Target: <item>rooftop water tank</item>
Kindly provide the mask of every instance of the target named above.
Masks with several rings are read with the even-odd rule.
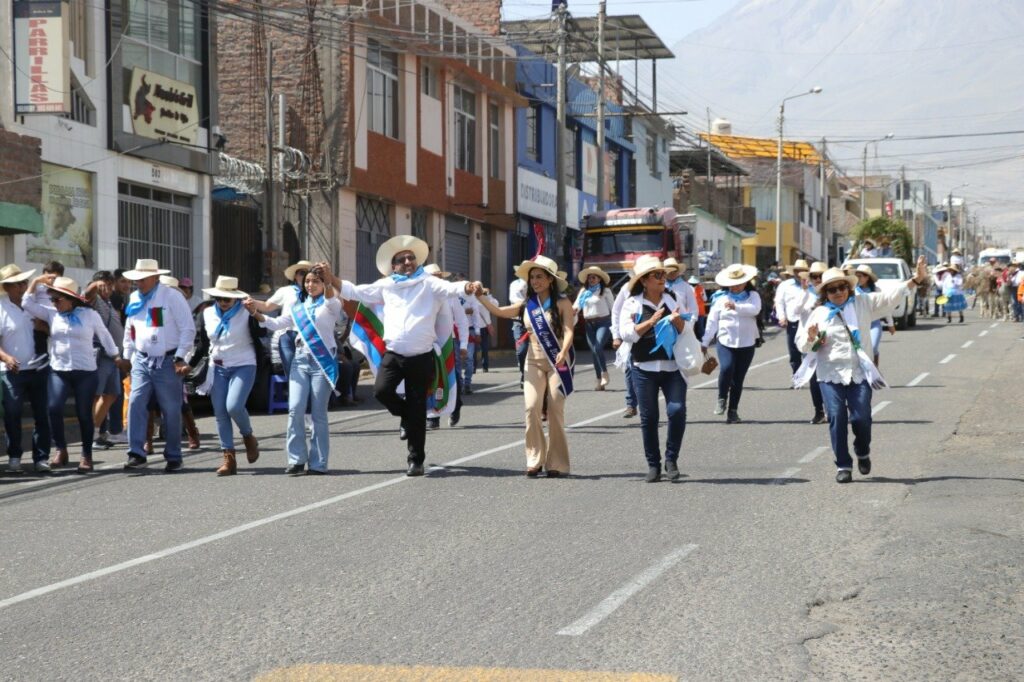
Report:
[[[712,134],[717,135],[732,135],[732,125],[729,120],[721,118],[715,118],[711,125]]]

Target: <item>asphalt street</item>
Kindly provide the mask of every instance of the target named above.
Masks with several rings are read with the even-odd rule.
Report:
[[[1024,526],[1021,397],[1014,384],[1022,369],[1022,326],[979,319],[971,312],[965,325],[930,319],[883,341],[881,367],[892,388],[874,394],[873,475],[836,485],[826,426],[812,424],[809,392],[790,390],[784,339],[776,333],[755,356],[736,426],[714,415],[715,379],[692,379],[679,483],[646,484],[638,420],[623,420],[623,375],[613,370],[609,392],[593,391],[593,373],[582,358],[567,409],[573,476],[563,480],[527,479],[522,442],[523,403],[517,373],[507,365],[478,376],[460,425],[427,434],[428,476],[408,480],[396,421],[368,399],[360,408],[331,412],[331,476],[285,477],[284,414],[254,418],[264,456],[232,478],[214,476],[219,460],[212,417],[199,420],[206,449],[187,458],[185,472],[165,475],[157,462],[141,473],[122,473],[123,449],[98,453],[94,476],[0,477],[0,679],[394,679],[596,680],[609,679],[1020,679],[1024,674]]]

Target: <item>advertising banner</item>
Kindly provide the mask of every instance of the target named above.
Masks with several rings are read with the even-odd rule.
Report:
[[[69,65],[68,4],[59,0],[15,0],[13,4],[15,67],[15,113],[20,114],[48,113],[70,113],[70,69]]]
[[[557,188],[556,181],[519,166],[517,174],[518,193],[517,198],[518,213],[553,223],[557,221]],[[566,227],[578,230],[580,225],[579,214],[579,191],[572,187],[566,187],[565,203],[566,207]]]
[[[195,88],[189,84],[169,78],[157,73],[134,67],[132,74],[129,99],[134,133],[140,136],[191,145],[196,143],[199,125],[199,109]]]
[[[597,196],[598,180],[598,150],[596,145],[585,142],[582,145],[583,158],[582,159],[582,189],[583,193]]]
[[[95,267],[93,248],[94,207],[93,176],[89,173],[43,162],[42,197],[41,201],[44,229],[40,235],[28,235],[27,240],[27,255],[29,262],[44,263],[54,259],[69,267],[91,269]]]

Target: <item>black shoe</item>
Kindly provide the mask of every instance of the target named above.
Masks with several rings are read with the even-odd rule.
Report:
[[[473,392],[472,388],[468,386],[467,386],[463,388],[463,394],[466,395],[471,395]]]
[[[130,453],[127,461],[123,467],[126,470],[141,469],[147,465],[147,458]]]
[[[404,426],[400,426],[399,433],[399,438],[404,441],[407,440],[408,436],[406,430]]]
[[[439,416],[434,418],[428,418],[426,421],[426,428],[429,430],[436,430],[440,428],[440,420]]]
[[[739,423],[743,420],[739,416],[736,410],[728,410],[726,423],[733,424]]]
[[[839,470],[836,475],[836,483],[848,483],[852,481],[852,472],[849,470]]]
[[[810,423],[813,424],[821,424],[826,422],[827,418],[824,412],[818,410],[814,415]]]
[[[860,474],[866,476],[870,474],[871,470],[871,462],[870,457],[858,457],[857,462],[858,470]]]
[[[423,476],[425,472],[424,471],[424,465],[421,463],[410,462],[408,468],[406,475],[409,477]]]
[[[329,473],[326,471],[317,470],[309,469],[307,473],[310,475],[320,475],[318,476],[326,475]]]
[[[295,464],[287,467],[285,471],[286,474],[292,476],[300,476],[305,474],[305,466],[300,464]]]
[[[680,479],[680,473],[676,461],[666,461],[665,466],[665,472],[669,480],[674,481]]]
[[[165,472],[171,473],[179,471],[183,469],[183,462],[180,460],[171,460],[166,462],[164,469]]]
[[[660,467],[656,466],[649,466],[645,481],[649,483],[657,482],[661,480],[661,474]]]
[[[457,426],[461,418],[460,411],[456,411],[451,414],[448,421],[449,426],[452,427]]]

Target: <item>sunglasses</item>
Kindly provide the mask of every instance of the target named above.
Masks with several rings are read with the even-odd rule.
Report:
[[[824,290],[827,296],[828,295],[836,294],[846,292],[850,290],[849,286],[844,284],[839,286],[831,287]]]
[[[810,280],[820,280],[822,279],[822,275],[818,274],[818,275],[811,274],[813,275],[809,275]]]
[[[392,264],[396,265],[407,262],[416,262],[416,257],[413,253],[408,255],[400,256],[393,257]]]
[[[236,300],[236,299],[228,297],[214,297],[213,301],[218,302],[232,302]]]
[[[665,271],[656,271],[654,272],[650,273],[646,276],[652,278],[659,280],[665,279],[666,275]]]

